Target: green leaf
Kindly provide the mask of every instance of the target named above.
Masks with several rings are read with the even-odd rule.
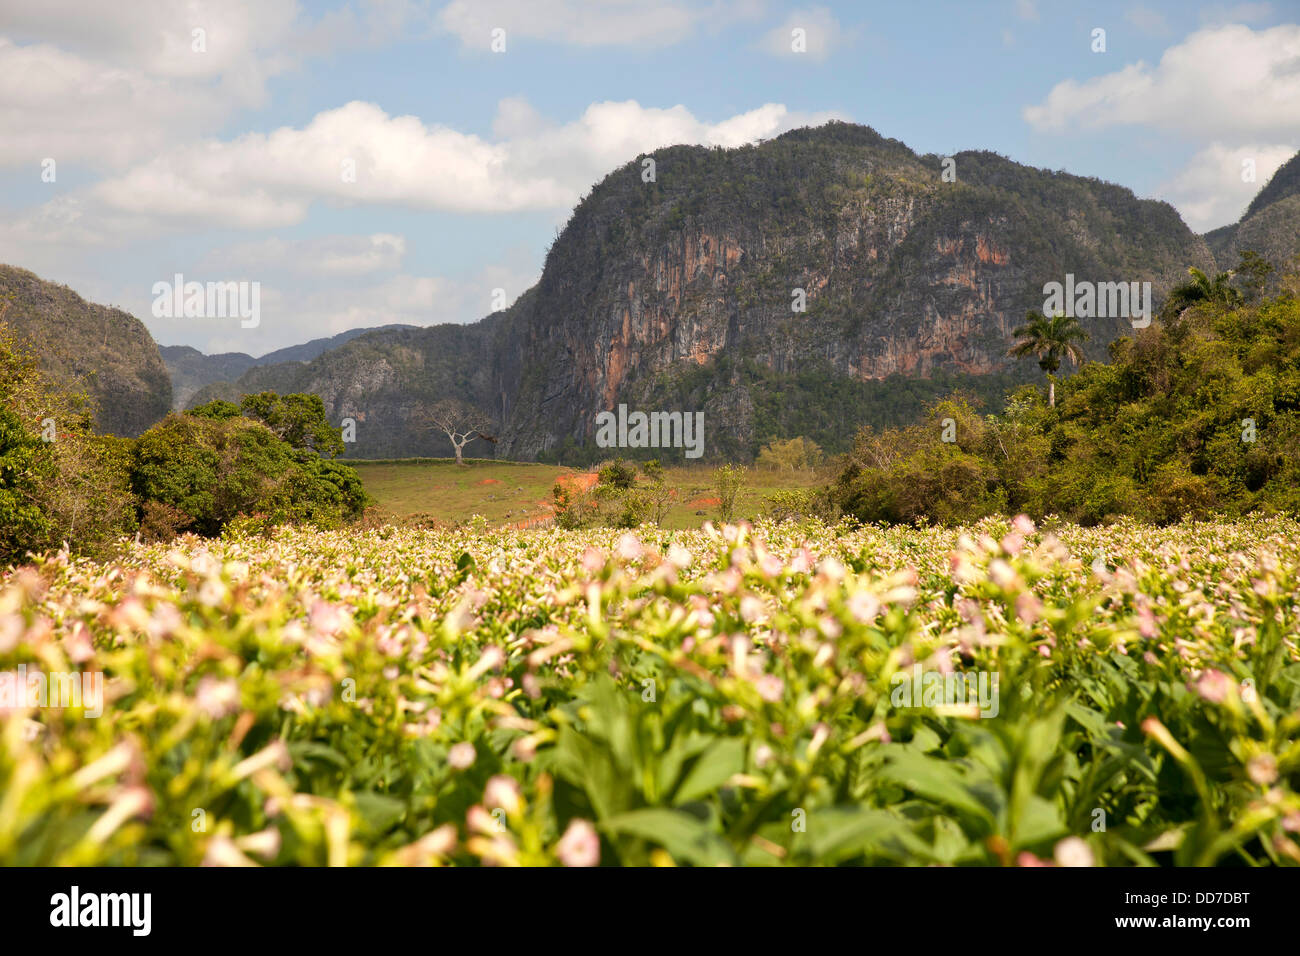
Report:
[[[713,743],[696,759],[673,795],[672,801],[674,805],[689,803],[712,793],[733,775],[743,771],[747,744],[744,738],[723,738]]]
[[[924,842],[919,839],[904,820],[885,810],[855,807],[835,807],[808,811],[807,848],[814,864],[832,864],[865,854],[900,859],[910,857],[925,860],[932,856]],[[796,835],[795,849],[799,842]]]
[[[900,749],[891,755],[889,762],[882,770],[882,777],[895,783],[924,798],[938,802],[985,824],[990,831],[995,827],[995,817],[988,805],[980,799],[964,771],[955,763]]]
[[[637,837],[662,847],[677,861],[704,866],[724,864],[733,866],[737,861],[731,848],[721,836],[695,817],[681,811],[664,808],[648,808],[625,813],[602,821],[599,827],[608,834]]]
[[[370,830],[376,833],[386,832],[399,822],[406,815],[406,802],[390,796],[369,791],[355,793],[356,808],[359,815]]]

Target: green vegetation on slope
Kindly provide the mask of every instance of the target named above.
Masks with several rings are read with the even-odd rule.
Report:
[[[0,567],[66,545],[81,553],[109,551],[124,534],[169,539],[181,530],[217,535],[243,515],[264,524],[303,520],[327,527],[357,519],[368,502],[359,478],[349,467],[327,458],[343,449],[338,433],[327,424],[319,397],[312,395],[249,395],[243,408],[219,402],[187,415],[171,414],[136,439],[97,434],[91,425],[91,402],[43,372],[38,361],[16,335],[0,325]]]
[[[1112,364],[1090,363],[1062,383],[1056,409],[1048,405],[1034,386],[1019,390],[1001,415],[981,416],[960,398],[934,403],[924,423],[896,430],[862,429],[834,487],[834,499],[844,511],[866,521],[966,521],[997,512],[1056,516],[1091,524],[1127,514],[1162,523],[1217,513],[1300,512],[1300,300],[1290,291],[1262,301],[1237,304],[1237,291],[1227,288],[1111,346]]]
[[[85,393],[92,401],[91,410],[99,431],[129,436],[136,436],[167,413],[171,403],[171,382],[156,345],[142,322],[122,310],[88,302],[66,287],[45,281],[28,271],[0,264],[0,322],[14,328],[50,379],[66,389]]]

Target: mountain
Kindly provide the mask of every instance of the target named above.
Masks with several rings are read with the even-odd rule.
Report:
[[[1237,264],[1240,251],[1253,250],[1280,267],[1300,252],[1300,152],[1277,170],[1252,201],[1238,222],[1209,232],[1205,237],[1216,258],[1219,271],[1227,271]]]
[[[922,156],[866,127],[834,122],[737,149],[678,146],[639,157],[609,175],[584,198],[548,252],[541,280],[509,308],[472,325],[371,332],[284,374],[284,386],[319,393],[335,421],[351,416],[359,422],[354,457],[447,454],[446,442],[408,426],[431,401],[450,396],[475,403],[495,420],[498,456],[529,459],[592,446],[596,415],[625,401],[632,409],[704,411],[707,456],[748,454],[771,437],[804,433],[834,450],[863,422],[891,423],[916,415],[922,402],[956,385],[988,398],[1016,382],[1042,378],[1034,362],[1007,359],[1013,329],[1044,304],[1044,283],[1076,279],[1100,282],[1151,282],[1156,303],[1194,265],[1213,269],[1212,252],[1167,203],[1138,199],[1127,189],[1093,179],[1027,167],[986,151],[952,156],[955,182],[943,181],[944,157]],[[1083,320],[1092,335],[1088,354],[1103,358],[1108,342],[1132,329],[1127,317]],[[654,159],[654,181],[643,180],[646,158]],[[798,289],[806,296],[806,311],[793,311]]]
[[[446,439],[418,427],[418,414],[443,397],[458,397],[484,408],[491,407],[498,384],[497,359],[505,350],[499,313],[471,325],[446,324],[432,327],[401,327],[369,332],[325,353],[309,363],[285,363],[251,368],[235,383],[215,383],[191,397],[189,408],[216,398],[237,401],[245,394],[267,390],[281,393],[310,392],[320,395],[334,423],[350,417],[356,422],[357,445],[348,452],[353,457],[443,456],[450,453]],[[479,441],[467,453],[477,457],[492,457],[491,445]]]
[[[229,387],[216,389],[223,394],[212,397],[224,397],[228,394],[236,394],[233,384],[250,368],[284,363],[304,363],[373,329],[352,329],[331,337],[314,339],[305,343],[280,349],[256,358],[244,353],[223,353],[207,355],[189,346],[161,346],[159,350],[172,381],[173,393],[172,408],[180,410],[191,406],[191,399],[207,386],[223,383]],[[395,324],[378,327],[385,329],[408,327]]]
[[[626,400],[630,406],[703,409],[712,449],[731,436],[742,449],[772,436],[772,425],[756,414],[769,388],[784,391],[781,413],[788,418],[824,402],[825,389],[781,388],[809,372],[824,382],[881,380],[891,375],[926,377],[942,372],[981,376],[1015,370],[1005,351],[1028,310],[1044,308],[1044,283],[1065,281],[1067,274],[1091,281],[1150,281],[1158,297],[1184,276],[1187,265],[1213,262],[1208,249],[1167,203],[1139,200],[1128,189],[1091,179],[1026,167],[985,151],[954,155],[955,182],[942,181],[943,158],[920,155],[866,127],[835,123],[731,151],[680,147],[656,153],[657,184],[643,184],[638,161],[613,173],[584,200],[551,250],[534,296],[515,306],[508,320],[519,328],[515,351],[502,362],[507,384],[517,363],[519,386],[505,411],[500,453],[530,458],[569,438],[579,442],[591,434],[596,414]],[[1102,357],[1108,342],[1132,329],[1128,318],[1088,319],[1090,355]],[[700,384],[690,372],[700,366],[729,369]],[[791,312],[795,288],[807,292],[807,312]],[[841,421],[844,440],[856,423]]]
[[[179,410],[185,408],[192,396],[202,388],[215,382],[232,381],[238,378],[257,361],[253,357],[244,353],[224,353],[207,355],[190,346],[160,346],[159,350],[172,383],[172,410]]]
[[[143,323],[123,310],[87,302],[67,287],[40,279],[30,271],[0,264],[0,321],[15,328],[37,355],[46,371],[66,384],[85,390],[97,402],[96,424],[101,431],[136,436],[166,414],[172,402],[171,382],[157,347]]]

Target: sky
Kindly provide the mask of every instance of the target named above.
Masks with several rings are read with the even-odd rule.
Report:
[[[640,154],[679,143],[735,146],[834,118],[865,124],[923,154],[989,149],[1022,163],[1101,178],[1173,204],[1195,232],[1234,222],[1276,169],[1300,149],[1300,0],[1211,5],[1188,0],[1080,3],[1027,0],[783,3],[772,0],[134,0],[0,0],[0,259],[141,317],[158,343],[256,355],[355,327],[475,321],[525,292],[539,277],[545,252],[577,202],[606,174]],[[261,312],[255,325],[235,317],[154,316],[156,282],[257,282]]]

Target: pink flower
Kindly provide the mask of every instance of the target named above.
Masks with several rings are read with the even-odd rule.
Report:
[[[781,678],[775,675],[764,674],[755,681],[755,685],[761,698],[770,703],[775,703],[781,700],[784,692],[784,684]]]
[[[195,703],[199,710],[212,719],[217,720],[237,710],[240,702],[239,690],[235,680],[218,680],[210,676],[204,676],[198,683],[195,695]]]
[[[225,836],[217,834],[208,843],[201,866],[206,867],[250,867],[258,865],[254,861],[243,853],[232,840]]]
[[[489,836],[502,831],[503,827],[498,823],[497,818],[490,814],[482,805],[474,804],[467,812],[467,827],[470,832]]]
[[[693,559],[691,552],[677,544],[671,544],[667,552],[667,561],[679,569],[684,569],[690,565]]]
[[[94,650],[90,634],[83,623],[78,622],[69,636],[65,638],[64,643],[65,650],[70,660],[76,663],[83,663],[94,656]]]
[[[858,623],[865,624],[873,622],[879,614],[880,603],[874,594],[862,590],[853,594],[848,601],[848,608],[853,617]]]
[[[541,697],[542,692],[540,683],[537,677],[531,673],[524,673],[522,680],[522,685],[525,692],[530,698],[535,700]]]
[[[466,742],[459,742],[451,747],[448,756],[448,762],[453,769],[461,770],[469,768],[475,762],[476,752],[472,743]]]
[[[989,564],[989,576],[997,586],[1005,590],[1016,589],[1020,587],[1020,580],[1013,568],[1005,561],[1001,559],[996,559]]]
[[[1206,669],[1196,681],[1196,690],[1206,700],[1216,704],[1224,701],[1232,684],[1231,679],[1221,671],[1214,669]]]
[[[233,842],[240,850],[260,856],[264,860],[271,861],[279,854],[281,846],[281,838],[279,830],[274,827],[268,827],[263,830],[237,838]]]
[[[345,626],[345,616],[342,610],[329,602],[322,600],[318,600],[312,605],[309,615],[309,621],[312,629],[321,634],[332,636]]]
[[[619,537],[617,544],[617,552],[620,558],[625,561],[634,561],[640,558],[645,548],[635,534],[628,532]]]
[[[1021,867],[1051,867],[1053,864],[1036,856],[1032,853],[1027,851],[1022,851],[1017,858],[1017,865]]]
[[[497,645],[489,645],[483,649],[479,658],[467,673],[471,679],[477,679],[485,673],[500,669],[504,664],[506,660],[505,652]]]
[[[569,825],[556,847],[556,852],[562,864],[569,867],[591,867],[599,864],[600,854],[600,844],[598,835],[590,823],[584,820],[574,819]]]
[[[1055,860],[1061,867],[1090,867],[1094,865],[1094,859],[1092,851],[1088,844],[1082,839],[1078,837],[1067,837],[1057,844],[1054,851]]]
[[[1025,625],[1032,625],[1040,618],[1043,607],[1041,600],[1033,592],[1023,591],[1016,599],[1016,615]]]
[[[1259,785],[1268,785],[1276,781],[1278,774],[1277,760],[1273,755],[1265,753],[1250,758],[1247,764],[1247,773],[1250,779]]]
[[[523,806],[522,794],[518,783],[511,777],[501,773],[490,778],[484,792],[484,805],[489,808],[495,809],[499,808],[504,810],[509,817],[519,813]]]

